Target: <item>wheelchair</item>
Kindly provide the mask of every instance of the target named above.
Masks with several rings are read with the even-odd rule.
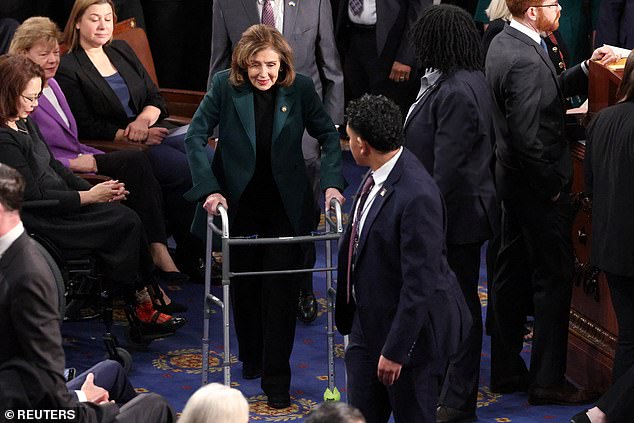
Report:
[[[131,354],[124,348],[120,346],[117,337],[112,333],[113,313],[113,299],[109,290],[105,289],[103,275],[98,272],[98,268],[93,257],[86,251],[79,250],[63,252],[47,239],[36,234],[30,234],[48,264],[56,281],[58,296],[59,311],[64,321],[73,321],[91,319],[101,316],[105,327],[105,331],[102,337],[107,353],[107,357],[120,363],[127,373],[131,370],[133,362]],[[138,334],[133,334],[134,329],[131,322],[129,337],[133,345],[141,345],[145,346],[149,344]],[[97,311],[87,314],[83,312],[87,306],[96,307]]]

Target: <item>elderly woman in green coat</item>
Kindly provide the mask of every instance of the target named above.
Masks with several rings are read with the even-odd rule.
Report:
[[[323,106],[310,78],[294,73],[291,48],[278,31],[268,25],[255,25],[246,30],[233,52],[231,68],[214,76],[211,87],[193,118],[185,140],[193,181],[193,188],[186,194],[186,198],[200,203],[192,229],[202,237],[206,233],[206,214],[216,214],[219,203],[228,209],[231,236],[257,235],[267,237],[306,235],[310,233],[314,220],[313,198],[302,155],[302,135],[305,130],[320,143],[322,151],[321,168],[321,186],[325,193],[326,205],[333,197],[343,202],[342,192],[345,183],[341,173],[341,153],[338,133]],[[289,391],[291,375],[289,361],[294,339],[299,278],[295,275],[238,277],[232,280],[231,292],[243,379],[262,378],[261,385],[268,398],[268,405],[274,408],[290,407]],[[231,252],[231,271],[274,270],[300,268],[302,263],[302,245],[282,245],[234,247]],[[204,148],[210,135],[218,124],[219,140],[213,161],[209,164]]]

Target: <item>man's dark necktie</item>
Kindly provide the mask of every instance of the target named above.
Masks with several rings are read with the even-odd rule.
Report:
[[[363,9],[363,0],[349,0],[349,7],[353,14],[353,15],[358,16],[362,13]]]
[[[351,287],[351,280],[352,264],[356,250],[355,252],[359,239],[359,226],[365,203],[371,190],[374,185],[374,179],[370,174],[366,179],[362,187],[352,226],[349,243],[348,254],[347,281],[347,303],[350,303]]]
[[[540,39],[540,44],[541,46],[544,50],[547,56],[549,56],[549,53],[548,48],[544,40],[545,39]]]
[[[270,0],[264,0],[261,19],[261,23],[264,24],[269,25],[275,28],[275,16]]]

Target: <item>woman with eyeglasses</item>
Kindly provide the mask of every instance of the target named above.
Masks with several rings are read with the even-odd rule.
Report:
[[[185,323],[185,319],[171,316],[155,310],[145,285],[152,285],[154,268],[142,224],[133,210],[120,204],[130,194],[122,182],[111,180],[93,186],[75,175],[53,158],[37,126],[30,117],[40,98],[44,81],[44,73],[40,67],[22,55],[2,55],[0,59],[0,153],[0,161],[18,170],[26,180],[25,201],[55,200],[56,204],[44,208],[25,209],[21,216],[28,231],[45,237],[62,250],[88,250],[96,256],[107,280],[126,300],[129,306],[131,322],[141,331],[141,335],[151,338],[172,334]]]
[[[11,43],[9,52],[13,54],[22,54],[43,68],[45,79],[41,97],[37,108],[33,111],[31,118],[37,123],[44,140],[49,146],[54,157],[71,170],[77,173],[95,172],[124,182],[130,192],[124,204],[135,210],[141,219],[150,245],[150,250],[159,275],[165,282],[177,282],[186,280],[187,276],[180,272],[169,253],[167,247],[167,231],[165,225],[164,208],[161,188],[153,173],[148,157],[143,152],[134,150],[106,153],[80,143],[77,134],[77,124],[64,95],[54,78],[60,62],[58,38],[62,37],[56,24],[47,17],[33,17],[24,21],[18,28]],[[175,307],[167,300],[169,312],[186,311],[181,307]]]

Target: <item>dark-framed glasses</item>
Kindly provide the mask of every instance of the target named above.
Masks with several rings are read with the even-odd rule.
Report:
[[[28,96],[22,95],[20,96],[31,103],[34,103],[39,100],[42,94],[43,93],[40,93],[35,96]]]
[[[555,3],[538,5],[533,5],[528,7],[525,11],[526,12],[530,7],[541,8],[546,8],[555,7],[559,8],[560,6],[558,1],[555,1]]]

